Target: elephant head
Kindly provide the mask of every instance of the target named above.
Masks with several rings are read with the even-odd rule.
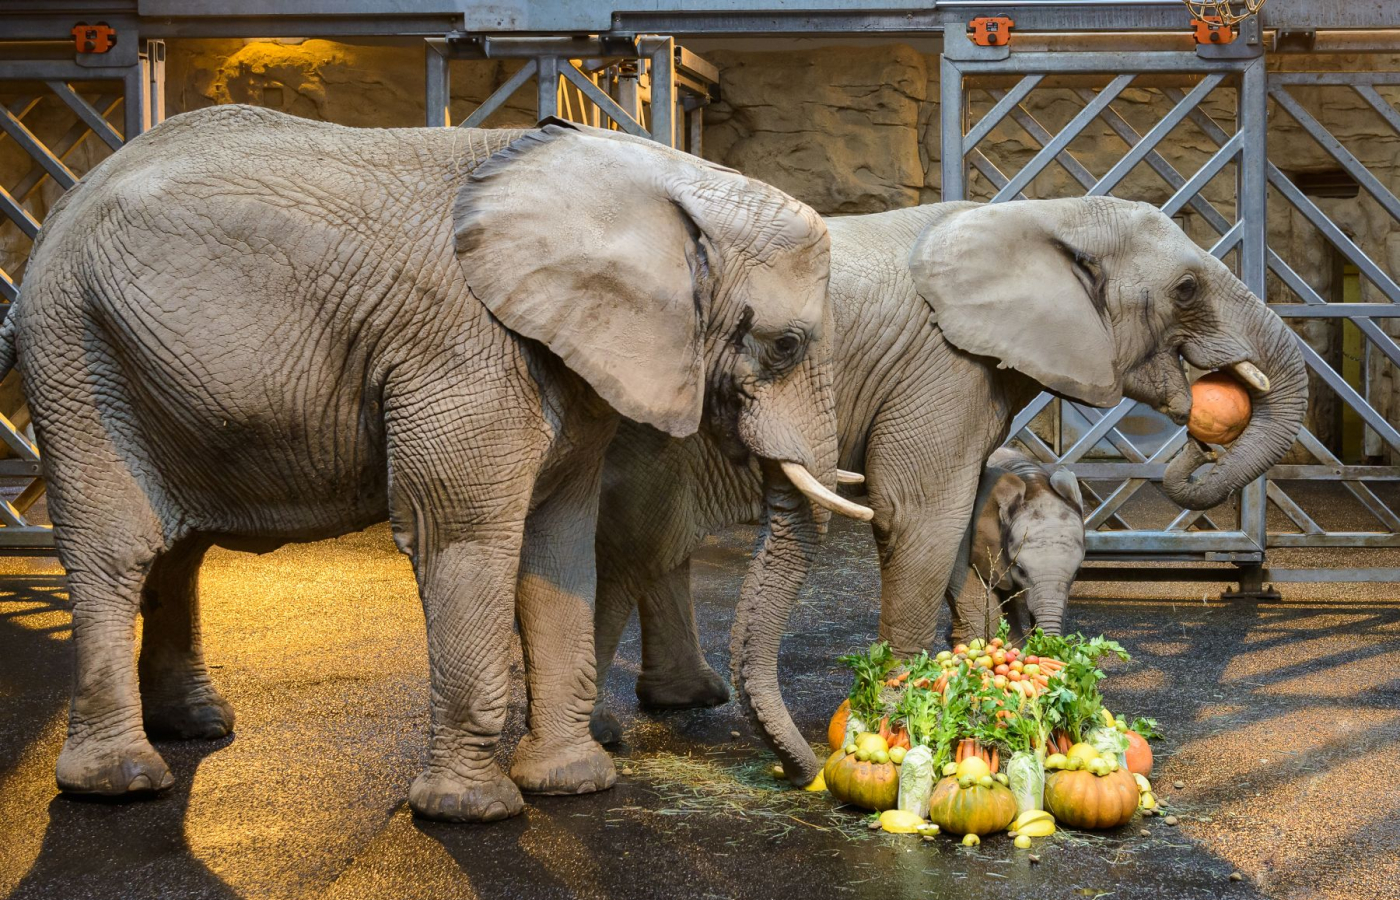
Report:
[[[967,205],[929,228],[913,246],[909,265],[947,340],[964,351],[997,360],[999,367],[1016,369],[1062,397],[1100,407],[1116,405],[1124,395],[1152,405],[1181,426],[1190,418],[1191,392],[1183,360],[1200,369],[1232,369],[1250,387],[1254,416],[1243,434],[1201,475],[1196,471],[1212,457],[1194,439],[1168,467],[1161,488],[1170,499],[1189,509],[1208,509],[1266,471],[1290,448],[1302,423],[1308,399],[1305,366],[1292,333],[1223,263],[1196,245],[1163,213],[1151,205],[1106,197]]]
[[[784,708],[776,681],[778,642],[832,510],[868,520],[871,512],[835,495],[837,450],[828,304],[829,238],[816,212],[776,189],[688,154],[619,133],[553,122],[516,140],[472,171],[455,202],[456,250],[471,290],[508,329],[547,346],[619,413],[679,438],[705,428],[737,464],[756,460],[763,475],[767,511],[763,542],[745,582],[735,625],[735,683],[764,736],[786,761],[810,752]]]
[[[960,642],[976,637],[990,638],[1004,613],[1023,632],[1039,626],[1048,634],[1060,634],[1069,592],[1085,553],[1082,499],[1076,478],[1063,468],[1049,475],[1039,464],[1009,448],[998,449],[988,460],[973,523],[970,562],[980,577],[973,597],[961,598],[955,608],[954,639]],[[1011,610],[1003,609],[1009,599]]]

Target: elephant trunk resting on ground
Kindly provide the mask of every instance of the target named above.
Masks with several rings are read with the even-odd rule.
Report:
[[[198,562],[211,544],[264,551],[286,542],[331,537],[389,518],[399,545],[411,556],[428,622],[432,722],[429,764],[409,793],[417,813],[453,820],[495,819],[521,811],[520,790],[575,794],[612,785],[614,766],[587,731],[595,696],[591,614],[595,524],[603,457],[620,413],[681,438],[703,426],[731,455],[759,461],[770,539],[750,578],[763,586],[800,584],[827,516],[806,498],[859,512],[834,494],[836,451],[827,303],[828,237],[819,217],[779,191],[650,141],[556,124],[531,131],[349,129],[245,107],[221,107],[175,117],[133,141],[93,171],[56,206],[34,250],[21,297],[0,331],[0,370],[19,363],[40,442],[57,547],[74,605],[75,685],[67,740],[56,767],[63,791],[117,795],[164,789],[173,779],[145,732],[209,738],[229,732],[233,719],[202,658],[196,594]],[[506,711],[511,625],[520,622],[531,725],[506,778],[493,759]],[[139,665],[132,658],[137,608],[145,618]],[[746,616],[771,616],[751,601]]]
[[[1234,368],[1251,384],[1255,413],[1245,432],[1204,475],[1196,471],[1207,457],[1192,441],[1170,466],[1161,489],[1189,508],[1210,508],[1262,473],[1289,448],[1306,412],[1306,374],[1291,331],[1219,261],[1196,245],[1155,207],[1113,197],[997,203],[949,203],[827,221],[832,241],[831,299],[836,325],[836,390],[841,467],[865,473],[882,571],[880,634],[901,655],[929,648],[987,457],[1006,437],[1012,415],[1043,389],[1095,406],[1115,406],[1125,395],[1161,410],[1180,426],[1188,420],[1191,399],[1184,361],[1203,369]],[[758,470],[732,464],[705,435],[675,441],[645,426],[624,424],[609,451],[598,539],[597,645],[600,673],[606,672],[632,606],[640,607],[644,654],[637,695],[649,706],[713,705],[728,698],[724,683],[705,663],[695,631],[689,592],[689,555],[705,535],[732,523],[757,520],[763,508]],[[735,639],[732,664],[736,686],[766,715],[787,717],[777,690],[776,655],[784,619],[762,621],[762,647]],[[615,718],[596,710],[593,733],[609,740],[619,736]],[[801,765],[786,768],[795,782],[811,777],[815,763],[808,751]]]

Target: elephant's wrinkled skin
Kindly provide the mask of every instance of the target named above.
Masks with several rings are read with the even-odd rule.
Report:
[[[555,123],[534,131],[348,129],[245,107],[224,107],[178,116],[132,142],[61,200],[36,246],[20,299],[0,333],[0,367],[20,366],[40,440],[56,540],[74,603],[75,686],[67,741],[56,765],[63,791],[121,796],[166,788],[172,777],[146,733],[209,738],[230,732],[234,719],[202,659],[196,593],[198,562],[211,544],[257,550],[344,533],[389,517],[398,543],[411,557],[426,613],[431,676],[430,762],[409,793],[414,811],[460,822],[501,818],[522,810],[521,792],[576,793],[605,789],[616,781],[612,761],[588,733],[595,692],[591,615],[594,533],[603,455],[621,413],[681,438],[702,424],[770,471],[768,494],[784,532],[809,555],[825,520],[776,468],[797,463],[835,487],[835,420],[829,368],[828,241],[822,220],[783,193],[649,141]],[[529,727],[506,778],[493,759],[506,710],[511,622],[519,621],[529,690]],[[760,561],[800,582],[802,553]],[[145,620],[139,663],[133,663],[137,608]]]
[[[996,204],[950,203],[827,221],[832,241],[831,301],[836,324],[836,389],[841,467],[865,472],[881,566],[881,635],[902,655],[929,648],[986,458],[1005,439],[1012,415],[1044,387],[1072,400],[1112,407],[1126,396],[1146,402],[1184,425],[1192,402],[1183,359],[1205,370],[1251,362],[1273,382],[1267,394],[1254,388],[1252,424],[1214,466],[1195,477],[1206,456],[1192,441],[1169,466],[1162,487],[1167,496],[1190,508],[1210,508],[1263,472],[1291,446],[1306,408],[1306,376],[1292,332],[1221,263],[1192,243],[1169,218],[1151,206],[1107,197]],[[727,524],[756,520],[762,509],[756,472],[729,464],[704,436],[674,442],[645,427],[624,425],[609,452],[599,532],[598,659],[605,672],[632,606],[640,605],[644,660],[636,691],[644,704],[659,707],[712,705],[728,698],[724,682],[703,662],[689,598],[689,555],[704,536]],[[763,710],[785,720],[776,680],[776,653],[785,617],[774,613],[761,621],[740,615],[733,640],[733,672],[740,695],[761,684]],[[595,713],[594,734],[610,740],[619,736],[616,720],[601,709]],[[795,765],[780,751],[794,781],[813,774],[810,751]],[[784,609],[795,598],[773,593],[769,606]]]
[[[1038,626],[1050,634],[1060,634],[1071,585],[1084,557],[1085,546],[1082,497],[1075,477],[1064,468],[1052,472],[1013,448],[1000,448],[991,455],[982,473],[965,544],[954,567],[948,597],[951,615],[951,636],[955,643],[994,636],[1000,619],[1007,618],[1015,634],[1023,634]],[[957,576],[959,571],[966,573],[960,582]]]

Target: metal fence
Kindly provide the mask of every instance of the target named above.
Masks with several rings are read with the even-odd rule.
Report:
[[[1400,364],[1400,346],[1386,327],[1400,307],[1400,287],[1387,261],[1365,251],[1296,178],[1268,159],[1269,119],[1288,122],[1337,164],[1378,214],[1400,223],[1400,201],[1363,161],[1368,155],[1327,130],[1309,107],[1318,91],[1344,92],[1400,134],[1400,115],[1385,96],[1400,80],[1395,74],[1267,72],[1261,23],[1252,19],[1234,43],[1191,47],[1180,0],[1125,3],[1028,0],[992,10],[987,3],[823,3],[801,13],[748,0],[726,0],[724,12],[624,11],[548,0],[517,8],[425,0],[408,13],[353,0],[327,15],[316,4],[288,3],[285,13],[233,19],[205,0],[160,2],[131,9],[113,2],[108,17],[124,38],[113,52],[90,58],[0,57],[0,82],[19,94],[0,114],[0,128],[34,160],[29,172],[0,186],[0,210],[29,238],[40,226],[25,199],[46,179],[67,188],[80,176],[63,162],[79,143],[94,136],[111,150],[160,117],[161,47],[142,36],[410,35],[425,38],[427,124],[450,125],[451,67],[459,59],[520,59],[503,85],[459,124],[478,126],[533,80],[538,113],[604,124],[699,153],[705,105],[714,99],[718,72],[680,46],[679,35],[780,34],[942,35],[941,160],[944,198],[1114,194],[1148,199],[1189,223],[1189,231],[1286,319],[1341,322],[1360,339],[1348,368],[1300,340],[1318,390],[1345,409],[1364,434],[1366,460],[1337,453],[1334,438],[1305,430],[1296,453],[1226,506],[1202,513],[1171,508],[1153,485],[1186,438],[1184,430],[1130,400],[1106,412],[1041,396],[1014,420],[1014,435],[1041,459],[1069,468],[1084,482],[1092,559],[1177,562],[1169,575],[1239,583],[1257,594],[1264,580],[1400,579],[1400,569],[1266,570],[1269,550],[1400,546],[1394,487],[1399,481],[1400,433],[1367,387]],[[0,507],[0,552],[32,552],[50,544],[48,531],[25,517],[42,494],[37,450],[26,433],[22,402],[13,383],[0,387],[1,476],[19,480],[19,495]],[[1400,10],[1319,0],[1272,0],[1264,14],[1274,46],[1320,47],[1326,28],[1400,27]],[[1344,302],[1287,259],[1288,247],[1269,245],[1269,216],[1285,208],[1317,232],[1359,284],[1360,302]],[[13,40],[35,41],[64,35],[70,23],[55,13],[0,13]],[[1017,30],[1010,46],[977,46],[968,36],[969,21],[990,12],[1014,17]],[[25,123],[40,103],[69,110],[72,127],[41,140]],[[1313,508],[1319,484],[1350,497],[1357,515],[1341,523]],[[1093,32],[1174,31],[1181,33],[1162,50],[1129,36]],[[1034,34],[1069,32],[1085,38],[1079,50],[1054,49]],[[1332,32],[1347,49],[1379,49],[1368,31]],[[22,272],[0,274],[0,300],[13,299]],[[1174,150],[1183,128],[1190,130],[1194,156]],[[1120,152],[1104,165],[1103,143],[1117,141]],[[1048,92],[1056,97],[1054,115],[1035,103]],[[1093,571],[1121,578],[1134,570],[1110,567]],[[1093,160],[1081,153],[1085,140],[1099,142]],[[1011,131],[1018,153],[997,150]],[[1192,563],[1233,563],[1237,568],[1190,568]],[[109,120],[123,103],[120,132]]]

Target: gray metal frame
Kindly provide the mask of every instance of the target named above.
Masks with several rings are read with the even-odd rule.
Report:
[[[699,155],[705,106],[717,97],[718,71],[698,56],[678,46],[672,36],[642,35],[628,39],[587,37],[479,37],[452,35],[425,41],[427,126],[440,127],[451,125],[448,109],[450,102],[450,62],[454,59],[523,59],[525,63],[471,113],[458,127],[480,127],[530,80],[535,80],[537,119],[556,116],[598,126],[608,121],[621,130]]]

